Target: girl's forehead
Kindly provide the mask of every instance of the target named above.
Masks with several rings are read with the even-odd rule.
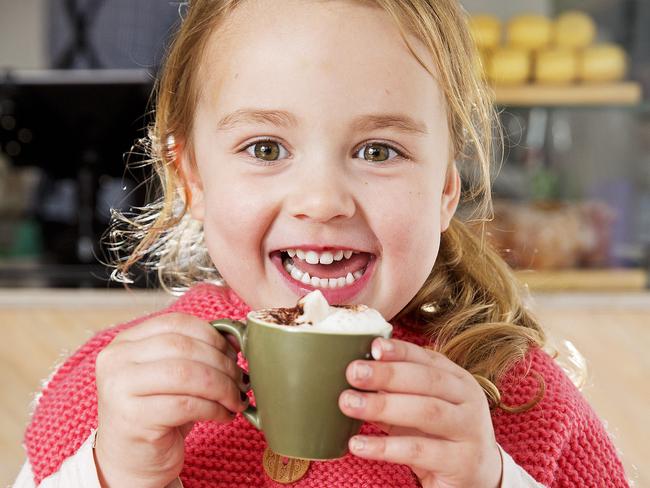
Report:
[[[444,106],[430,53],[419,40],[409,35],[409,44],[426,66],[426,70],[409,49],[393,19],[382,9],[353,1],[256,0],[243,2],[210,37],[204,53],[200,81],[202,100],[212,107],[219,107],[243,96],[253,106],[277,96],[276,104],[299,99],[303,94],[316,102],[332,96],[346,103],[365,103],[371,106],[389,103],[400,105],[406,111],[418,108],[439,111]],[[268,3],[269,9],[261,8]]]

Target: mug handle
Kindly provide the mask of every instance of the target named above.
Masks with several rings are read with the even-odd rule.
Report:
[[[246,326],[244,322],[224,318],[211,321],[210,324],[219,332],[231,335],[235,338],[238,343],[241,350],[243,351],[246,340]],[[256,407],[249,405],[246,410],[242,412],[242,415],[255,427],[259,430],[261,430],[260,418]]]

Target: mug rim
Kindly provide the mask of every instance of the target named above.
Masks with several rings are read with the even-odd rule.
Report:
[[[290,326],[277,324],[259,319],[259,318],[252,315],[259,311],[252,310],[246,315],[247,323],[250,322],[263,326],[283,331],[288,333],[299,334],[303,333],[306,334],[318,334],[342,336],[362,336],[385,337],[390,337],[394,329],[393,325],[386,321],[390,327],[390,330],[388,336],[379,333],[367,332],[358,332],[354,331],[350,332],[321,330],[308,330],[304,328],[300,328],[299,326]]]

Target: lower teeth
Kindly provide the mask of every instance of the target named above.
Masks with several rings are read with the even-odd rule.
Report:
[[[300,271],[298,268],[293,265],[293,260],[288,257],[283,260],[283,267],[292,278],[305,284],[308,284],[316,288],[320,288],[329,289],[338,288],[350,285],[360,278],[366,272],[366,267],[353,273],[348,273],[347,277],[333,278],[327,278],[311,277],[308,273]]]

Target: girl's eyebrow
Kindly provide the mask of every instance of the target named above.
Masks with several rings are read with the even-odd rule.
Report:
[[[281,110],[249,109],[239,109],[221,118],[217,125],[217,130],[224,131],[230,130],[239,125],[248,123],[257,124],[268,124],[290,129],[298,125],[298,120],[295,115],[287,111]],[[408,134],[421,135],[429,134],[425,122],[416,120],[406,114],[392,113],[383,114],[367,114],[355,118],[351,124],[351,130],[355,132],[369,131],[386,128],[391,128]]]

